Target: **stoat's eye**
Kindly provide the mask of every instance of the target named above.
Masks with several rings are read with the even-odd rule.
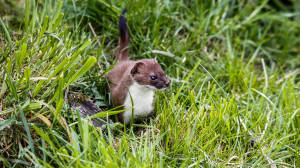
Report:
[[[158,78],[155,76],[150,76],[151,81],[152,80],[156,80]]]

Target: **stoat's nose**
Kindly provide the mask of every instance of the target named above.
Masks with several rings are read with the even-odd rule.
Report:
[[[165,83],[166,87],[168,87],[170,83],[170,81],[169,80]]]

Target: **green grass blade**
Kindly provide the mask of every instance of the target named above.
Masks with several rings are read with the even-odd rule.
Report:
[[[87,157],[87,153],[90,145],[89,144],[89,122],[88,120],[84,120],[83,131],[83,149],[85,152],[85,159],[89,159]]]
[[[7,67],[8,73],[11,73],[11,59],[9,58],[7,58]]]
[[[47,28],[48,22],[49,17],[47,16],[45,16],[42,27],[39,34],[39,41],[40,41],[45,32]]]
[[[19,65],[22,65],[22,63],[25,58],[27,50],[27,43],[23,43],[22,45],[20,58],[19,63]]]
[[[31,1],[32,3],[32,10],[33,8],[32,14],[32,18],[30,23],[30,27],[31,29],[30,33],[33,33],[36,25],[37,16],[37,12],[38,8],[36,6],[36,1]]]
[[[56,7],[55,13],[53,15],[51,20],[49,24],[48,31],[54,30],[53,29],[53,25],[56,21],[58,19],[59,15],[60,14],[62,9],[63,3],[62,1],[59,1]]]
[[[53,77],[63,69],[70,60],[71,59],[67,57],[67,58],[64,59],[55,69],[51,74],[49,77],[49,79],[45,82],[48,83],[51,79]]]
[[[29,34],[29,22],[30,8],[30,4],[29,0],[25,0],[25,29],[27,37]]]
[[[5,94],[7,90],[7,86],[6,82],[3,82],[2,85],[0,93],[0,98],[2,99]],[[6,80],[6,77],[2,78],[5,80]]]
[[[8,125],[15,121],[16,121],[16,117],[14,116],[6,120],[1,122],[0,125],[0,131],[7,127]]]
[[[33,143],[34,144],[29,128],[28,124],[25,117],[24,113],[21,107],[18,105],[18,108],[23,124],[26,131],[29,145],[33,154],[35,153],[34,147]]]
[[[50,146],[52,150],[55,150],[56,148],[53,142],[50,137],[41,130],[35,125],[33,124],[32,126],[35,130],[41,137],[41,138],[47,142]]]
[[[6,67],[4,67],[5,69],[5,71],[8,77],[7,81],[9,82],[7,82],[10,89],[13,95],[18,102],[18,100],[17,89],[15,84],[11,77],[10,73],[8,73],[8,71]]]
[[[34,90],[33,93],[33,97],[35,97],[37,93],[38,93],[45,81],[43,80],[41,80],[37,85]]]
[[[132,109],[134,107],[122,110],[113,111],[101,112],[88,117],[86,117],[86,119],[99,118],[106,117],[108,115],[109,116],[110,115],[114,115],[125,111],[128,110]]]
[[[59,17],[58,18],[53,26],[52,30],[53,29],[54,31],[56,27],[60,24],[62,19],[63,19],[64,15],[64,13],[60,13]]]
[[[70,85],[70,84],[78,79],[82,76],[93,66],[96,61],[96,58],[94,57],[90,57],[86,62],[74,75],[65,86],[64,89]]]
[[[30,67],[26,67],[24,71],[24,74],[27,85],[29,85],[30,75],[31,77],[31,72]]]
[[[22,110],[25,111],[29,111],[39,109],[42,107],[41,103],[37,102],[33,102],[29,104],[25,106],[24,106]]]
[[[198,67],[201,61],[200,59],[195,65],[191,71],[190,71],[188,75],[185,79],[183,84],[181,86],[177,91],[176,96],[175,94],[175,99],[176,101],[184,87],[185,84],[188,80]]]
[[[54,123],[55,121],[56,120],[58,116],[62,116],[60,115],[62,107],[64,103],[64,99],[60,99],[57,104],[56,107],[54,118]]]
[[[9,33],[6,27],[1,18],[0,19],[0,23],[1,25],[7,40],[10,45],[12,44],[12,41]]]

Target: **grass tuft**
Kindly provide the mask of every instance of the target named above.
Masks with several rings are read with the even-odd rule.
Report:
[[[269,0],[259,1],[252,0],[234,1],[225,0],[207,1],[153,1],[89,0],[35,1],[23,0],[13,1],[5,0],[0,2],[0,138],[0,164],[6,167],[34,166],[39,167],[197,167],[277,167],[300,167],[300,145],[299,141],[300,129],[300,69],[300,41],[298,37],[300,33],[299,11],[300,3],[296,1]],[[93,100],[96,105],[106,107],[104,75],[115,66],[114,59],[118,41],[118,17],[126,6],[126,16],[131,37],[130,53],[132,59],[156,58],[172,82],[166,91],[156,93],[155,114],[144,122],[127,128],[117,123],[110,124],[103,128],[97,128],[90,124],[90,119],[119,113],[113,109],[83,119],[76,110],[71,109],[67,101],[68,94],[82,94]]]

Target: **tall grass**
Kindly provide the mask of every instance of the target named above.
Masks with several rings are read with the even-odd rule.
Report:
[[[281,1],[204,1],[135,1],[125,2],[117,0],[109,1],[98,0],[86,1],[46,1],[40,2],[25,0],[23,22],[15,28],[10,21],[1,16],[0,67],[0,163],[5,167],[21,166],[54,167],[167,167],[236,167],[245,166],[298,167],[300,162],[299,143],[299,110],[300,106],[299,91],[300,40],[296,37],[300,34],[299,3],[294,1],[285,4]],[[119,124],[110,124],[104,129],[97,128],[89,124],[88,119],[81,118],[78,111],[71,109],[67,102],[68,93],[80,93],[90,98],[99,106],[105,106],[103,75],[112,67],[118,39],[118,17],[124,6],[129,10],[126,15],[131,36],[131,57],[135,59],[156,57],[171,80],[171,86],[164,92],[156,93],[155,115],[146,122],[126,128]]]

